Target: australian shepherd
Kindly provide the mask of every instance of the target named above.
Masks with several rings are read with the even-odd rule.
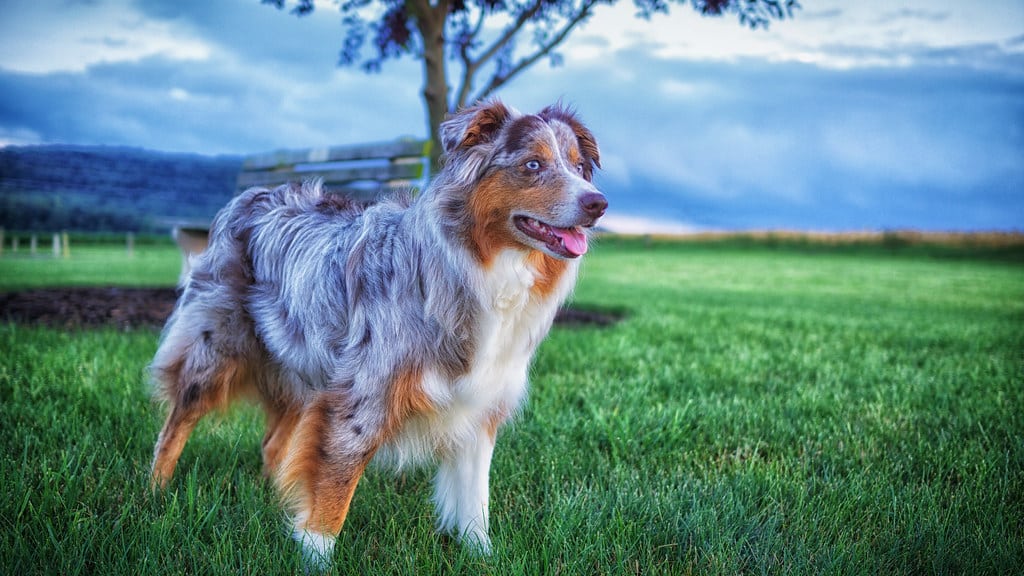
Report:
[[[323,192],[318,183],[251,189],[234,198],[213,220],[209,248],[198,258],[165,330],[150,369],[158,394],[171,408],[155,447],[152,474],[153,487],[166,487],[193,426],[208,412],[243,396],[257,399],[268,415],[262,446],[264,473],[273,478],[290,512],[293,534],[310,563],[326,566],[358,481],[371,459],[397,468],[426,463],[437,465],[433,494],[439,527],[480,552],[488,552],[489,469],[498,429],[525,400],[530,359],[551,327],[556,311],[572,290],[591,229],[606,210],[607,201],[591,182],[600,157],[595,138],[572,111],[558,104],[528,116],[492,100],[456,113],[441,126],[446,165],[415,199],[392,198],[366,207]]]

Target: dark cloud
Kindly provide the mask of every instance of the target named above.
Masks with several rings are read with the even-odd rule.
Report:
[[[141,146],[161,150],[214,154],[227,153],[250,153],[274,148],[318,146],[423,134],[417,90],[385,76],[367,77],[357,71],[336,71],[312,80],[279,74],[277,70],[245,66],[233,61],[183,62],[154,57],[132,62],[95,65],[81,73],[65,72],[41,75],[0,71],[0,134],[33,134],[42,142]]]
[[[229,55],[245,61],[248,65],[285,68],[289,76],[308,78],[330,74],[336,65],[343,37],[341,15],[331,3],[321,6],[314,15],[301,18],[269,5],[260,5],[258,0],[248,0],[241,2],[211,2],[207,0],[182,0],[171,2],[163,0],[135,0],[137,6],[147,17],[175,24],[218,46]]]

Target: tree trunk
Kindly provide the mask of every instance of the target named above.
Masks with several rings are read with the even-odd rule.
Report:
[[[425,84],[423,90],[423,96],[427,114],[429,132],[431,141],[430,154],[430,164],[431,177],[438,173],[441,164],[442,146],[440,139],[440,126],[449,111],[449,87],[447,78],[444,31],[448,11],[448,0],[441,0],[431,7],[429,0],[416,0],[411,3],[416,16],[416,23],[423,41],[423,56]]]

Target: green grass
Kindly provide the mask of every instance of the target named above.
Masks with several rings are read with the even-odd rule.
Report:
[[[71,243],[71,254],[70,258],[54,257],[52,251],[40,249],[37,255],[30,255],[23,245],[17,253],[12,253],[7,246],[0,261],[0,292],[44,287],[65,286],[104,286],[108,285],[142,287],[159,286],[173,286],[177,281],[181,266],[181,254],[176,245],[168,241],[143,244],[138,244],[130,254],[124,244],[94,243]]]
[[[361,483],[335,553],[336,574],[1012,574],[1024,570],[1024,271],[1019,262],[869,250],[655,243],[604,239],[587,258],[575,297],[580,305],[628,312],[625,320],[610,329],[555,329],[535,360],[529,405],[512,426],[501,432],[492,470],[492,558],[476,560],[449,539],[434,535],[428,472],[413,472],[398,478],[372,469]],[[169,491],[155,496],[147,492],[147,465],[163,415],[145,393],[143,370],[156,346],[155,332],[92,331],[73,333],[6,324],[0,330],[0,564],[10,574],[289,574],[302,572],[272,489],[260,476],[261,415],[250,407],[204,421],[189,442]],[[161,256],[166,268],[119,281],[142,284],[174,282],[178,260]],[[55,273],[47,282],[107,281],[79,271],[71,281]],[[12,261],[0,262],[5,286]]]

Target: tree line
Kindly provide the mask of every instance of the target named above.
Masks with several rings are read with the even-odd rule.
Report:
[[[0,148],[0,226],[9,230],[40,231],[66,230],[87,232],[108,231],[157,232],[167,229],[169,220],[209,220],[232,196],[241,161],[238,157],[216,157],[163,153],[131,148],[67,146],[30,146]]]

